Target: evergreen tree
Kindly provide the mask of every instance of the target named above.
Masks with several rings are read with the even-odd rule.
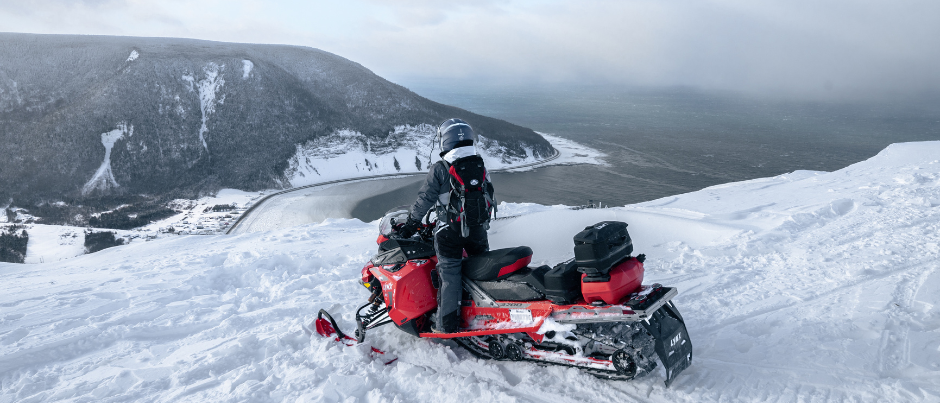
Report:
[[[15,263],[24,263],[27,250],[28,240],[29,236],[26,230],[22,230],[18,236],[16,232],[17,226],[13,225],[0,232],[0,262]]]

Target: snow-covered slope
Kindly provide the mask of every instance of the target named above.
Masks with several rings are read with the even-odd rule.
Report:
[[[338,314],[341,327],[351,328],[353,311],[368,294],[358,283],[359,270],[375,250],[376,223],[338,219],[294,228],[232,236],[174,237],[119,247],[61,262],[32,265],[0,264],[6,292],[0,295],[0,401],[372,401],[513,401],[590,402],[637,401],[676,402],[731,401],[940,401],[940,142],[894,144],[875,157],[836,172],[802,172],[725,185],[623,208],[572,211],[560,206],[503,204],[501,214],[522,216],[496,222],[490,234],[493,248],[524,244],[534,247],[534,263],[553,263],[572,256],[571,236],[584,226],[604,219],[627,221],[638,252],[648,254],[646,281],[678,286],[677,304],[685,317],[696,350],[692,365],[666,390],[661,373],[630,382],[603,381],[571,369],[478,360],[454,345],[417,339],[389,326],[370,333],[367,342],[399,358],[388,366],[365,345],[349,348],[321,338],[310,339],[299,329],[322,307]]]
[[[290,185],[296,187],[333,180],[387,174],[427,172],[429,166],[440,159],[436,128],[428,124],[396,126],[384,139],[374,139],[352,130],[339,130],[331,135],[316,139],[296,146],[296,151],[284,173]],[[532,147],[523,145],[524,154],[516,156],[509,152],[498,142],[481,135],[478,142],[479,152],[487,160],[489,169],[504,169],[532,163],[542,159]]]
[[[380,156],[396,151],[396,128],[434,125],[457,116],[471,123],[477,132],[499,145],[490,149],[506,160],[550,157],[554,152],[549,143],[530,129],[434,102],[380,77],[359,64],[322,50],[295,46],[229,43],[170,38],[0,33],[0,126],[3,130],[0,157],[0,200],[14,199],[21,209],[36,203],[117,195],[145,195],[196,198],[226,187],[254,191],[289,186],[286,170],[292,157],[312,143],[329,143],[337,151],[356,151],[358,144],[336,141],[336,133],[361,133],[356,140],[385,144]],[[66,210],[59,217],[71,217],[88,212]],[[355,165],[342,166],[338,170],[356,172]],[[403,169],[416,165],[411,161],[401,161]],[[423,142],[426,151],[431,136]]]

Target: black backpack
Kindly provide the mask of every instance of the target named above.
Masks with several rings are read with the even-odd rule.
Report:
[[[492,185],[487,179],[487,174],[482,158],[478,155],[473,155],[456,160],[448,166],[451,184],[450,201],[446,209],[446,217],[448,224],[460,227],[462,237],[468,237],[470,227],[474,227],[488,225],[491,216],[495,214],[496,208],[493,196],[494,190]]]

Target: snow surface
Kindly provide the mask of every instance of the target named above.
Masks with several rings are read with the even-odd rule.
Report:
[[[247,208],[270,193],[276,192],[273,190],[250,192],[234,189],[223,189],[213,196],[206,196],[196,200],[186,199],[177,199],[170,202],[167,207],[181,213],[162,220],[153,222],[143,227],[136,228],[135,231],[148,233],[148,236],[157,238],[166,236],[187,235],[205,235],[224,234],[240,215],[245,213]],[[233,207],[231,210],[213,211],[213,207],[218,205],[227,205]]]
[[[406,125],[395,127],[386,139],[378,142],[355,131],[346,129],[338,130],[333,134],[298,145],[285,173],[291,186],[298,187],[335,180],[387,174],[426,173],[429,166],[440,159],[438,146],[433,153],[431,148],[436,146],[437,136],[435,127],[425,124],[414,126]],[[602,164],[603,153],[560,137],[539,133],[555,147],[559,154],[555,159],[548,161],[534,157],[531,149],[526,149],[526,157],[510,157],[505,148],[496,141],[480,136],[477,142],[477,149],[491,171],[508,170],[520,171],[546,165],[573,164],[585,163],[592,164]]]
[[[202,124],[199,131],[199,138],[207,153],[209,152],[207,144],[205,139],[205,135],[208,131],[207,123],[209,115],[215,112],[215,107],[219,104],[223,104],[226,96],[217,97],[219,91],[225,82],[223,76],[224,65],[218,65],[214,63],[209,63],[202,69],[206,77],[196,83],[200,101],[201,118]],[[188,82],[193,83],[191,78]]]
[[[261,231],[319,222],[327,218],[351,218],[351,213],[357,202],[370,196],[401,187],[410,182],[419,181],[423,172],[400,178],[387,177],[382,180],[349,178],[351,182],[317,186],[275,196],[264,203],[236,228],[235,233]],[[127,242],[179,235],[208,235],[225,233],[241,214],[268,194],[279,192],[274,189],[257,192],[248,192],[232,189],[223,189],[215,195],[194,200],[180,199],[172,201],[168,207],[181,213],[130,231],[113,230]],[[76,232],[83,238],[83,229],[73,227],[39,226],[37,230],[27,228],[30,235],[26,263],[40,263],[51,259],[58,260],[83,254],[82,239],[77,240],[79,247],[65,240],[61,235]],[[516,171],[534,169],[540,166],[577,163],[602,164],[603,153],[559,137],[543,134],[558,152],[556,157],[522,165],[514,165],[505,171]],[[18,222],[31,222],[34,218],[21,209],[15,209],[17,213]],[[215,212],[210,207],[223,204],[235,206],[235,210]],[[343,130],[342,135],[358,138],[359,133]],[[0,223],[7,222],[6,215],[0,213]],[[500,216],[506,216],[501,209]],[[105,179],[114,177],[103,175]]]
[[[600,151],[561,137],[541,132],[536,132],[541,136],[550,142],[558,153],[557,158],[538,165],[527,164],[521,167],[515,166],[500,165],[499,169],[510,172],[519,172],[533,170],[543,166],[552,165],[573,165],[577,164],[608,165],[603,159],[607,156]],[[488,167],[490,160],[486,160]]]
[[[306,188],[273,196],[255,209],[232,233],[240,233],[262,231],[320,222],[327,218],[351,218],[352,210],[359,201],[373,195],[381,194],[424,179],[427,169],[416,171],[417,164],[402,170],[406,177],[378,180],[374,178]],[[335,135],[344,139],[327,142],[335,145],[335,150],[319,148],[298,148],[299,153],[293,160],[288,172],[296,172],[291,184],[308,186],[327,181],[326,179],[308,183],[310,179],[327,178],[353,178],[367,173],[388,174],[383,168],[389,160],[388,154],[378,156],[374,153],[366,154],[348,151],[348,144],[368,140],[357,132],[342,130]],[[551,159],[536,160],[530,156],[527,160],[507,160],[516,164],[509,165],[504,159],[494,157],[495,143],[490,142],[489,153],[483,148],[483,154],[490,172],[507,171],[525,171],[548,165],[587,164],[603,164],[604,153],[560,137],[539,133],[548,140],[557,151],[557,155]],[[420,144],[421,130],[435,130],[429,126],[425,128],[398,127],[399,138],[406,146],[398,148],[392,155],[392,167],[396,158],[408,158]],[[367,171],[352,171],[342,172],[342,167],[365,166],[366,159],[374,169]],[[304,170],[295,167],[302,159],[306,166]],[[312,169],[320,175],[307,177]],[[512,215],[503,212],[500,205],[500,216]],[[323,167],[324,171],[315,170],[315,165]],[[373,144],[366,142],[367,146],[371,148]]]
[[[417,339],[389,326],[369,332],[366,344],[347,348],[327,339],[306,337],[300,329],[323,307],[333,313],[343,329],[352,330],[354,310],[369,294],[358,283],[360,269],[375,251],[376,224],[340,218],[291,228],[229,236],[179,236],[132,244],[67,260],[34,265],[0,264],[6,292],[0,295],[0,401],[193,401],[390,402],[531,401],[541,402],[874,401],[911,402],[940,400],[940,142],[894,144],[873,158],[832,173],[800,171],[776,177],[733,183],[627,207],[573,211],[562,206],[503,204],[518,217],[494,222],[491,232],[492,248],[526,244],[534,249],[533,264],[554,263],[572,256],[571,235],[600,220],[626,220],[638,253],[647,253],[646,281],[678,286],[677,305],[685,318],[695,350],[692,365],[667,389],[661,371],[631,382],[602,381],[573,369],[512,362],[478,360],[452,343]],[[387,366],[369,348],[377,347],[399,359]]]
[[[253,69],[254,65],[250,60],[244,59],[242,60],[243,68],[243,74],[242,78],[244,79],[248,79],[250,75],[251,70]]]
[[[125,136],[130,137],[133,135],[133,126],[123,122],[118,124],[116,129],[101,134],[101,141],[106,150],[103,162],[91,179],[83,186],[82,194],[87,195],[96,190],[106,191],[120,186],[116,181],[113,175],[111,167],[111,152],[114,144]]]
[[[84,228],[65,226],[31,224],[26,226],[29,239],[25,263],[40,263],[57,261],[74,257],[84,254]]]
[[[220,98],[218,95],[225,82],[223,73],[225,66],[214,63],[207,63],[203,68],[204,78],[197,81],[195,76],[188,73],[181,76],[181,79],[187,83],[190,92],[198,92],[201,115],[201,125],[198,133],[200,141],[207,153],[209,152],[205,137],[208,130],[207,124],[209,116],[215,112],[216,106],[224,103],[225,97],[224,93]],[[182,115],[184,112],[181,106],[178,109],[178,113]]]
[[[139,56],[139,52],[136,49],[131,52],[126,60],[126,62],[131,62],[136,60]]]

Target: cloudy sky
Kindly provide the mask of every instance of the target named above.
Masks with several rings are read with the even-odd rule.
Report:
[[[810,94],[830,92],[901,92],[940,91],[940,1],[803,0],[783,1],[727,0],[454,0],[346,0],[342,1],[206,0],[1,0],[0,5],[0,31],[37,33],[183,37],[236,42],[295,44],[323,49],[360,63],[392,81],[438,78],[493,82],[550,83],[590,83],[640,85],[680,85],[729,90]]]

